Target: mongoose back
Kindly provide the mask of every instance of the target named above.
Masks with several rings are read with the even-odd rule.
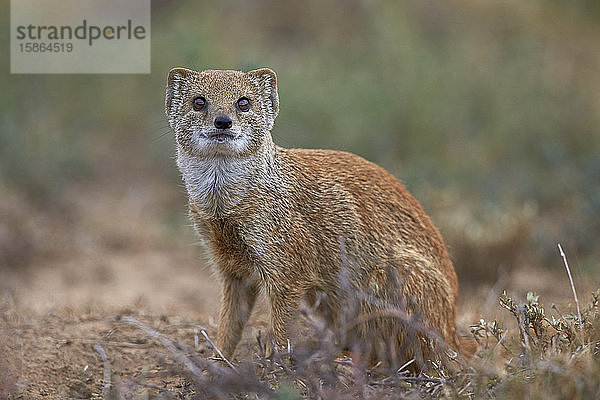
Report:
[[[358,344],[376,358],[395,357],[399,362],[415,358],[422,368],[440,342],[458,350],[459,342],[455,327],[455,306],[458,289],[457,278],[441,235],[416,199],[408,192],[400,181],[382,168],[358,156],[346,152],[325,150],[287,149],[275,145],[270,132],[280,108],[275,73],[267,68],[252,71],[210,70],[200,72],[175,67],[169,72],[166,93],[166,113],[177,142],[177,162],[188,192],[191,218],[223,285],[217,343],[226,357],[233,354],[259,292],[265,292],[270,312],[270,337],[275,347],[285,345],[303,299],[325,311],[325,317],[348,348]]]

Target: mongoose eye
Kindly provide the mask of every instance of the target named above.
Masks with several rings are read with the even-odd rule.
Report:
[[[193,99],[193,108],[195,111],[199,111],[203,109],[206,105],[206,101],[204,97],[200,96]]]
[[[240,110],[244,112],[248,111],[250,108],[250,101],[246,97],[242,97],[237,101],[237,105]]]

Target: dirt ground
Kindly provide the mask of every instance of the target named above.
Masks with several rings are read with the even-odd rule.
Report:
[[[5,255],[20,248],[11,261],[20,268],[1,268],[0,292],[2,323],[0,330],[0,397],[15,399],[43,399],[102,398],[106,372],[124,398],[145,398],[165,391],[185,395],[187,390],[182,366],[160,340],[125,321],[127,316],[135,318],[182,347],[208,355],[208,345],[199,333],[204,328],[210,337],[215,335],[220,291],[218,283],[204,263],[191,228],[177,234],[168,233],[168,224],[186,224],[185,205],[180,193],[164,194],[161,187],[123,187],[109,196],[83,190],[72,196],[66,213],[41,211],[34,206],[26,208],[19,196],[8,197],[3,206],[5,231],[0,238],[11,246]],[[523,297],[529,289],[543,294],[549,302],[570,302],[570,289],[563,270],[551,274],[546,270],[522,268],[515,271],[496,287],[482,286],[462,291],[459,309],[459,327],[464,332],[483,315],[488,319],[504,316],[497,306],[497,296],[505,286]],[[236,355],[237,359],[251,357],[256,350],[256,332],[265,327],[265,303],[258,306]],[[175,220],[165,224],[164,210],[177,210]],[[159,200],[143,205],[145,196]]]
[[[188,346],[202,356],[208,345],[199,333],[203,328],[210,337],[215,335],[220,291],[218,283],[206,266],[191,228],[186,228],[185,202],[177,188],[170,193],[159,184],[146,183],[138,187],[124,186],[114,188],[114,193],[104,193],[85,188],[72,189],[65,197],[71,199],[49,211],[31,204],[16,194],[3,197],[0,210],[0,398],[44,399],[103,398],[104,370],[109,367],[112,385],[126,398],[143,398],[166,389],[171,393],[186,393],[182,365],[174,361],[171,353],[165,346],[142,330],[125,322],[123,317],[130,316],[152,328],[179,345]],[[239,356],[244,357],[255,341],[253,328],[247,330]],[[261,327],[264,310],[258,307],[252,326]],[[181,224],[176,233],[171,232],[173,224]],[[102,351],[108,362],[103,362]]]
[[[132,317],[159,332],[170,340],[206,355],[207,345],[199,332],[203,329],[214,338],[220,288],[203,264],[196,247],[183,245],[168,249],[131,251],[123,250],[94,259],[83,259],[52,263],[11,276],[11,286],[18,289],[9,295],[5,292],[3,307],[4,329],[0,332],[3,357],[0,368],[7,371],[4,380],[5,396],[11,391],[13,398],[35,399],[40,398],[102,398],[105,364],[97,347],[101,346],[108,360],[113,385],[129,396],[144,398],[146,392],[157,393],[163,388],[173,393],[185,393],[184,379],[181,375],[182,367],[163,344],[140,329],[125,322],[123,317]],[[253,346],[256,327],[264,325],[261,316],[265,312],[259,308],[252,327],[248,329],[239,356],[244,357]]]

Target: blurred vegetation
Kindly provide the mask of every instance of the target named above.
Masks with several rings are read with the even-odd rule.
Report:
[[[594,0],[566,2],[541,0],[492,2],[464,1],[368,1],[354,0],[286,2],[176,1],[153,1],[152,18],[152,73],[148,75],[9,75],[8,56],[2,66],[0,109],[0,187],[24,193],[31,201],[46,205],[61,201],[65,188],[75,184],[105,185],[128,180],[162,180],[173,187],[178,178],[172,158],[174,144],[164,117],[163,96],[166,74],[171,67],[247,69],[268,65],[278,72],[281,110],[273,135],[277,143],[285,147],[319,147],[352,151],[380,164],[401,178],[431,213],[450,243],[451,252],[461,258],[459,270],[470,263],[487,261],[483,273],[524,254],[535,254],[537,264],[556,257],[555,242],[562,241],[583,267],[600,254],[600,73],[600,8]],[[5,1],[0,7],[8,25],[9,5]],[[475,250],[483,254],[475,262],[468,258]],[[8,35],[0,37],[8,54]],[[490,259],[486,246],[496,251]]]
[[[506,309],[501,320],[480,320],[470,328],[478,349],[476,355],[466,358],[458,354],[446,363],[427,359],[427,372],[410,373],[410,366],[415,359],[390,367],[383,363],[366,362],[356,352],[346,356],[336,344],[335,336],[309,309],[303,314],[311,332],[290,347],[266,357],[260,331],[252,348],[253,359],[239,362],[210,358],[188,345],[165,332],[169,327],[155,328],[130,316],[122,316],[121,322],[139,330],[126,333],[135,339],[143,331],[145,340],[159,344],[151,356],[168,371],[162,385],[150,384],[151,374],[124,376],[108,388],[111,398],[146,398],[155,390],[159,399],[179,398],[184,399],[213,398],[244,399],[251,398],[276,399],[503,399],[597,399],[600,395],[600,329],[600,289],[591,293],[591,301],[585,303],[581,313],[566,313],[555,305],[546,308],[538,296],[529,291],[525,302],[511,298],[505,291],[499,298],[499,308]],[[161,353],[168,353],[177,362],[167,367],[168,357],[161,357]],[[108,343],[109,353],[119,351]]]

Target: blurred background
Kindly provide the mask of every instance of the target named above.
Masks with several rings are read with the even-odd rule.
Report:
[[[308,0],[302,2],[165,0],[152,2],[152,73],[148,75],[10,75],[7,34],[1,35],[5,56],[0,68],[0,290],[24,303],[39,295],[38,306],[60,301],[93,303],[103,293],[107,303],[145,302],[162,305],[177,296],[186,296],[194,309],[215,305],[198,300],[198,282],[186,276],[197,270],[200,257],[186,213],[186,196],[173,160],[175,143],[164,116],[164,91],[168,70],[176,65],[197,69],[251,69],[268,65],[278,73],[281,110],[273,132],[275,142],[284,147],[330,148],[354,152],[381,165],[400,178],[423,205],[445,236],[464,290],[512,277],[530,276],[529,285],[552,285],[542,278],[550,270],[565,274],[556,246],[561,242],[581,283],[598,268],[600,220],[600,2],[593,0],[426,1]],[[132,289],[132,282],[140,281],[149,276],[144,292]],[[3,21],[8,26],[9,2],[1,2]],[[121,284],[122,297],[105,295]],[[569,286],[564,279],[559,285],[569,294]],[[155,289],[168,280],[171,289]],[[154,287],[156,294],[139,297]]]

